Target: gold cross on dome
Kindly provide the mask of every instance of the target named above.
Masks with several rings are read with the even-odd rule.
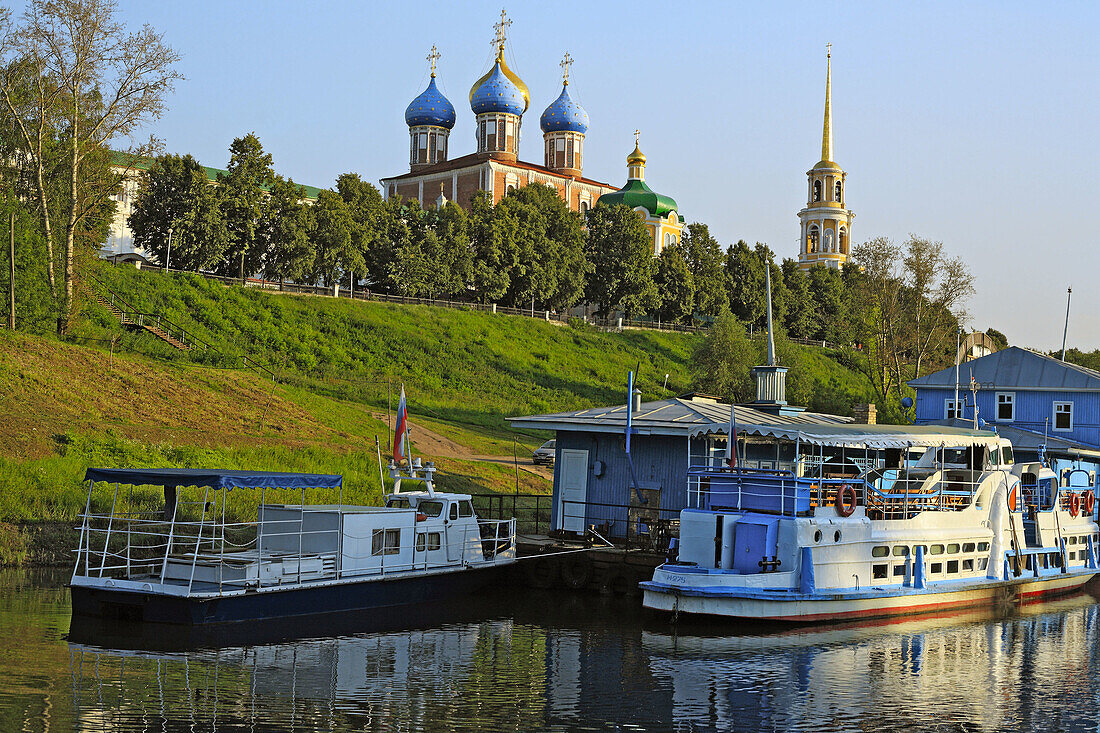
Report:
[[[637,148],[639,145],[640,130],[635,129],[634,134],[636,146]]]
[[[512,23],[512,21],[506,19],[506,12],[503,8],[501,11],[501,20],[496,24],[494,24],[495,34],[493,42],[492,43],[502,50],[506,39],[506,33],[507,29]]]
[[[431,66],[431,76],[436,77],[436,67],[437,61],[441,58],[441,54],[438,52],[437,48],[434,44],[427,58],[430,62]]]
[[[572,58],[567,51],[559,65],[563,70],[563,84],[568,86],[570,68],[573,63]]]
[[[826,46],[827,52],[827,57],[831,59],[831,42],[827,42]]]

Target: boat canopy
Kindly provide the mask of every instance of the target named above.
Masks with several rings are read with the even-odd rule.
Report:
[[[820,445],[854,448],[866,447],[876,449],[915,447],[964,446],[979,445],[992,448],[997,447],[999,438],[995,432],[940,426],[914,426],[847,424],[770,426],[764,425],[738,425],[736,427],[738,433]]]
[[[339,488],[342,484],[342,476],[337,475],[208,469],[186,469],[170,468],[148,469],[141,468],[129,469],[88,468],[84,480],[138,485],[207,487],[228,490],[234,488],[273,489]]]

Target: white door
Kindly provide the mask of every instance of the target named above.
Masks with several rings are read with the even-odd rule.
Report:
[[[588,450],[561,449],[560,453],[558,515],[558,523],[559,529],[576,532],[584,532],[585,512],[584,504],[587,494]]]

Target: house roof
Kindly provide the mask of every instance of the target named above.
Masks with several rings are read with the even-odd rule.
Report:
[[[1006,424],[990,425],[990,429],[1011,442],[1014,448],[1021,449],[1038,450],[1039,446],[1046,444],[1046,452],[1055,455],[1100,457],[1100,452],[1097,447],[1051,434],[1045,436],[1041,433]],[[970,422],[966,420],[937,420],[927,424],[939,426],[966,427]]]
[[[964,389],[970,383],[971,375],[983,390],[996,389],[1021,389],[1063,391],[1100,391],[1100,372],[1092,369],[1069,363],[1023,348],[1012,346],[965,363],[959,369],[959,383]],[[955,366],[934,373],[909,381],[909,385],[915,388],[955,388]]]
[[[111,165],[143,171],[147,171],[151,169],[154,161],[153,157],[137,156],[128,153],[117,151],[110,151],[110,161]],[[228,171],[207,166],[202,166],[210,183],[217,182],[219,175],[226,175]],[[316,199],[321,190],[319,187],[297,184],[304,189],[306,198],[311,199]]]
[[[680,398],[671,398],[642,404],[632,417],[632,426],[637,434],[691,436],[702,434],[729,432],[730,404],[710,400],[702,401]],[[514,428],[620,433],[626,429],[626,405],[615,405],[568,412],[508,418]],[[802,412],[792,416],[777,416],[745,406],[739,405],[734,408],[737,430],[741,431],[752,425],[782,425],[845,424],[851,422],[851,418],[820,413]]]
[[[915,446],[960,445],[976,443],[996,445],[996,433],[960,427],[871,425],[853,423],[852,418],[822,413],[802,412],[792,415],[773,415],[742,404],[734,407],[737,433],[743,435],[755,435],[822,445],[880,448]],[[672,398],[642,404],[632,417],[633,433],[642,435],[691,436],[729,433],[730,407],[729,403]],[[624,433],[626,425],[626,405],[617,405],[571,412],[510,418],[513,427],[581,432]]]
[[[471,153],[466,155],[406,173],[381,179],[384,182],[396,182],[421,176],[427,176],[480,165],[491,160],[498,165],[533,171],[565,180],[575,180],[581,183],[612,189],[610,184],[582,177],[569,176],[542,166],[518,160],[513,162],[507,162],[491,159],[482,154],[476,153]]]

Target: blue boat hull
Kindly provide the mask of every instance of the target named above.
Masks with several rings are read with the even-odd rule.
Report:
[[[213,598],[196,598],[70,585],[73,615],[121,620],[194,626],[198,625],[249,621],[393,607],[439,600],[475,592],[493,581],[504,568],[492,567],[410,577],[316,586],[305,586]]]

